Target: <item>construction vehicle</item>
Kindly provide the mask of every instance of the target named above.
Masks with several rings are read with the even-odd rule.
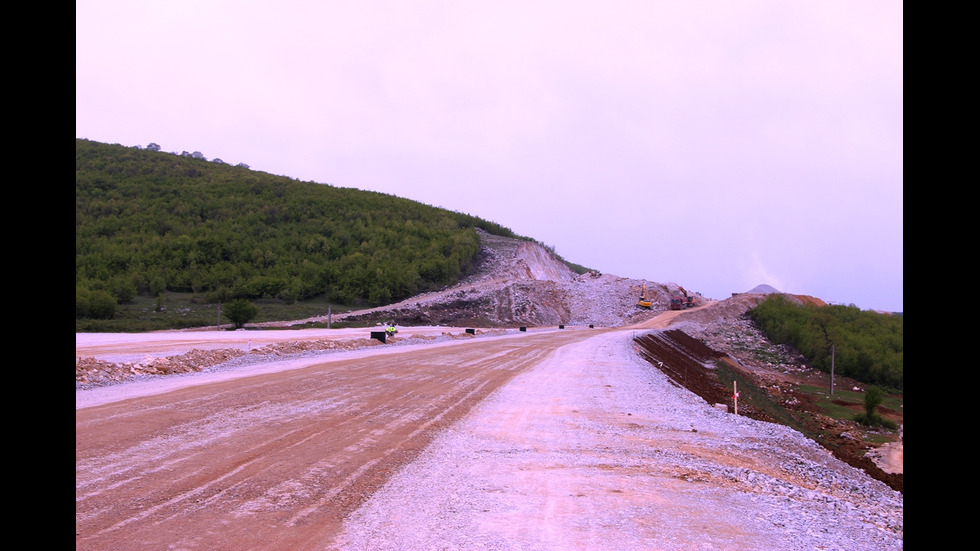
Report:
[[[638,307],[649,309],[652,309],[653,304],[647,293],[647,288],[645,283],[642,288],[642,292],[639,300],[637,304]]]
[[[686,308],[693,308],[697,306],[696,296],[692,295],[688,295],[686,298],[686,305],[685,303]]]
[[[669,305],[670,310],[680,310],[684,308],[686,304],[686,300],[679,296],[673,296],[670,301],[670,307]]]

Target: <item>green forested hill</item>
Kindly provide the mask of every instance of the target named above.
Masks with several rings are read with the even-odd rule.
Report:
[[[882,314],[870,311],[863,311],[853,306],[833,305],[825,306],[799,305],[779,295],[771,295],[747,313],[757,326],[774,343],[792,345],[806,357],[808,365],[829,373],[834,369],[837,374],[864,382],[903,391],[904,351],[904,316]]]
[[[101,317],[111,310],[105,302],[126,303],[140,295],[157,296],[166,292],[191,292],[210,302],[273,297],[289,302],[320,296],[334,303],[371,306],[385,304],[455,282],[467,273],[480,250],[476,227],[497,235],[519,238],[508,229],[482,219],[385,194],[294,180],[204,158],[76,139],[76,317]]]

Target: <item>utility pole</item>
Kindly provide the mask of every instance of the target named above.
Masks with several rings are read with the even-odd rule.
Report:
[[[833,395],[834,391],[834,382],[835,360],[835,347],[836,346],[832,345],[832,363],[830,383],[830,395]]]
[[[332,305],[328,304],[327,326],[329,330],[331,326],[332,310]]]

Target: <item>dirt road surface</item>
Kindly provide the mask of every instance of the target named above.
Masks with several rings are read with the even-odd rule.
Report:
[[[379,346],[309,358],[289,359],[232,370],[76,391],[76,551],[114,549],[208,550],[427,549],[901,549],[901,497],[885,491],[816,447],[802,445],[781,426],[756,423],[716,411],[644,367],[629,343],[636,332],[664,326],[677,312],[668,312],[640,327],[543,329],[408,346]],[[155,333],[126,337],[76,335],[76,355],[130,355],[172,353],[194,346],[218,346],[204,333]],[[253,346],[256,335],[225,331],[221,346]],[[857,484],[800,471],[802,462],[861,481]],[[870,509],[887,501],[885,514]],[[767,451],[781,441],[779,453]]]
[[[437,433],[461,417],[483,398],[564,345],[596,335],[593,331],[570,330],[533,332],[476,340],[340,353],[327,360],[295,360],[256,368],[260,375],[209,374],[158,383],[123,385],[76,393],[76,549],[317,549],[337,533],[341,521],[401,466],[411,461]],[[152,345],[160,349],[189,345],[188,340],[169,341]],[[117,343],[111,343],[115,355],[127,351]]]

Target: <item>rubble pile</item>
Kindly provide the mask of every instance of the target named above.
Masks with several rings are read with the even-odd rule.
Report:
[[[184,354],[162,357],[147,356],[139,361],[117,363],[91,357],[76,357],[76,388],[80,385],[100,385],[116,383],[134,376],[145,375],[170,375],[200,371],[247,355],[266,356],[285,356],[307,352],[337,350],[352,350],[382,344],[376,339],[363,339],[340,340],[327,339],[278,342],[248,350],[234,348],[212,349],[208,350],[194,349]]]
[[[362,338],[354,339],[322,339],[283,341],[245,350],[234,348],[212,349],[206,350],[194,349],[184,354],[161,357],[146,356],[141,360],[133,362],[113,362],[93,357],[76,357],[76,387],[109,385],[120,382],[135,376],[173,375],[200,371],[248,356],[261,358],[282,357],[314,352],[347,351],[376,346],[425,343],[441,339],[459,339],[507,333],[503,330],[479,330],[473,333],[461,332],[454,334],[448,331],[443,332],[441,336],[414,334],[403,337],[388,336],[385,344],[375,339]]]
[[[76,385],[103,384],[118,382],[136,375],[170,375],[198,371],[231,360],[247,353],[238,349],[226,349],[204,350],[194,349],[185,354],[160,358],[149,356],[137,362],[116,363],[91,357],[76,357]]]
[[[249,353],[263,356],[272,355],[283,356],[313,351],[338,350],[352,350],[372,346],[382,345],[379,340],[362,338],[347,340],[324,339],[278,342],[250,350]]]

